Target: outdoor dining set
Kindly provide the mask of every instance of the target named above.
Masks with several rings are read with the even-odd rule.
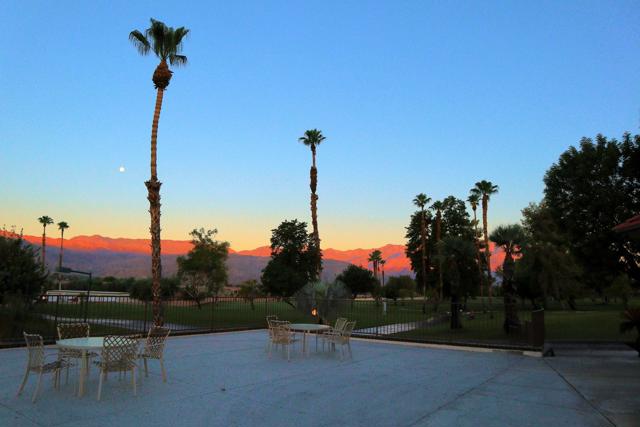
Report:
[[[290,349],[297,342],[302,341],[302,355],[308,355],[307,334],[315,333],[316,345],[316,351],[318,351],[318,340],[322,341],[322,349],[325,350],[326,345],[330,351],[335,351],[338,345],[340,349],[340,359],[342,360],[345,355],[345,351],[352,357],[350,338],[356,323],[345,318],[338,318],[333,326],[321,324],[292,323],[288,321],[281,320],[275,315],[266,316],[269,337],[267,348],[270,357],[275,346],[276,351],[279,345],[284,352],[286,348],[287,360],[290,361]],[[297,335],[302,333],[302,339]]]
[[[83,396],[86,379],[89,375],[91,363],[99,369],[99,381],[97,399],[101,399],[103,382],[108,379],[108,373],[117,372],[120,378],[130,372],[134,396],[136,392],[136,371],[138,367],[138,361],[143,361],[145,376],[148,376],[148,359],[159,360],[163,381],[167,379],[164,363],[164,349],[166,340],[170,332],[168,328],[152,327],[144,340],[138,335],[109,335],[102,337],[90,337],[90,325],[86,323],[59,323],[57,327],[58,338],[56,342],[57,352],[46,354],[42,335],[24,333],[28,354],[28,360],[23,379],[17,394],[21,394],[31,372],[37,375],[37,384],[32,396],[33,403],[37,399],[43,374],[49,373],[53,375],[54,388],[59,389],[61,373],[66,369],[66,382],[68,382],[70,368],[76,366],[80,368],[77,393],[79,398]],[[144,341],[141,349],[141,341]]]

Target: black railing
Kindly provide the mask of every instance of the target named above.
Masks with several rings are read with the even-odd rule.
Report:
[[[357,321],[353,336],[369,338],[476,346],[525,349],[542,348],[540,332],[544,330],[544,317],[532,315],[530,310],[521,310],[519,314],[520,326],[506,332],[503,327],[504,317],[497,304],[494,310],[483,310],[470,304],[429,304],[425,311],[421,300],[378,301],[374,300],[345,300],[336,303],[326,322],[340,316]],[[152,303],[123,296],[92,296],[81,295],[74,297],[52,296],[37,303],[26,313],[5,314],[1,318],[4,325],[0,325],[0,346],[22,345],[22,331],[41,334],[49,344],[55,340],[57,324],[61,322],[89,322],[92,335],[131,333],[144,334],[152,324]],[[236,297],[211,297],[198,301],[177,299],[163,300],[162,309],[165,325],[172,329],[172,334],[189,334],[264,328],[266,315],[276,315],[281,319],[295,322],[316,323],[320,320],[309,313],[302,313],[289,303],[278,298],[261,298],[251,301]]]

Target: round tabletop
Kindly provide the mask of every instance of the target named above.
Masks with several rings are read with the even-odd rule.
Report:
[[[313,331],[319,331],[331,329],[331,327],[327,325],[317,324],[305,324],[301,323],[299,324],[295,323],[297,324],[291,324],[289,325],[291,330],[310,332]]]
[[[56,345],[61,348],[70,349],[82,350],[99,349],[103,347],[104,343],[104,337],[83,337],[81,338],[76,338],[57,340]]]

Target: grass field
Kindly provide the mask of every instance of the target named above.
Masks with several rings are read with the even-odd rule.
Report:
[[[446,315],[451,306],[442,303],[436,313],[434,305],[428,304],[425,314],[422,309],[423,303],[419,299],[386,303],[386,311],[384,305],[371,300],[346,301],[340,304],[332,317],[346,317],[357,322],[356,329],[381,327],[379,333],[400,339],[508,344],[523,340],[523,336],[513,337],[506,335],[502,329],[503,318],[501,300],[494,298],[493,303],[477,299],[468,301],[467,308],[474,315],[462,314],[462,329],[450,330]],[[18,324],[8,327],[9,319],[2,318],[4,327],[0,327],[0,340],[20,339],[22,329],[52,337],[55,335],[54,317],[61,321],[84,321],[85,317],[92,323],[92,334],[133,331],[142,332],[152,324],[151,304],[129,299],[111,299],[91,301],[88,307],[82,303],[62,302],[37,304],[29,315]],[[275,314],[280,318],[294,322],[315,323],[319,320],[308,313],[302,313],[285,302],[273,300],[256,300],[253,307],[248,302],[235,298],[218,298],[205,300],[200,307],[190,301],[169,301],[164,304],[164,319],[173,329],[186,331],[221,330],[243,328],[259,328],[265,326],[265,316]],[[546,341],[633,341],[634,334],[623,335],[619,333],[620,314],[623,309],[622,304],[603,304],[588,300],[578,301],[578,311],[563,310],[560,305],[550,305],[545,312]],[[521,321],[530,320],[531,306],[518,305]],[[423,322],[418,329],[404,331],[401,324]],[[491,312],[483,312],[483,307],[491,307]],[[640,305],[640,300],[635,300],[631,305]]]

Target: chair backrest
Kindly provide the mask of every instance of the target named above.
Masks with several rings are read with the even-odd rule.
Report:
[[[41,368],[44,364],[44,350],[43,339],[41,335],[33,334],[28,334],[25,332],[23,332],[28,351],[28,369],[37,368]]]
[[[348,321],[348,319],[344,318],[337,318],[336,320],[334,329],[337,331],[341,331],[344,327]]]
[[[278,320],[278,316],[276,315],[268,315],[270,316],[266,316],[266,319],[269,330],[270,329],[273,327],[273,321],[277,321]]]
[[[61,339],[82,338],[90,336],[90,327],[89,323],[59,323],[57,326],[58,338]]]
[[[282,342],[282,341],[289,342],[291,337],[291,331],[290,322],[286,321],[277,321],[273,328],[273,338],[274,340]]]
[[[163,327],[152,327],[149,331],[146,341],[145,340],[144,354],[150,357],[155,358],[162,358],[166,340],[170,333],[170,329]]]
[[[347,337],[347,338],[351,336],[352,333],[356,323],[356,321],[352,321],[350,322],[346,322],[346,323],[341,333],[342,336]]]
[[[101,355],[102,359],[102,365],[105,369],[126,367],[127,368],[135,364],[138,350],[138,340],[137,336],[121,336],[109,335],[104,337],[104,344]]]

